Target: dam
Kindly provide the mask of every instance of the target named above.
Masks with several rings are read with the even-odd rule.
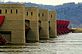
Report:
[[[27,7],[22,4],[0,4],[0,17],[5,16],[3,17],[4,21],[0,24],[2,24],[0,28],[0,32],[6,39],[8,43],[15,44],[24,44],[30,42],[39,42],[39,40],[47,40],[52,37],[57,37],[56,22],[56,12],[53,10],[50,11],[46,9],[42,9],[37,7]]]

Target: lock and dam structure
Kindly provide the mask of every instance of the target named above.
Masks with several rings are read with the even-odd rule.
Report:
[[[56,23],[56,11],[54,10],[50,10],[50,11],[46,9],[42,9],[37,7],[28,7],[23,4],[0,4],[0,17],[4,16],[3,17],[4,20],[3,23],[0,27],[0,33],[7,39],[8,43],[20,44],[24,44],[30,42],[39,42],[39,40],[48,40],[49,38],[53,38],[57,37],[57,30],[56,26],[57,28]]]

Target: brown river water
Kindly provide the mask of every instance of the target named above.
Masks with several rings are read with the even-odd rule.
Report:
[[[25,45],[10,45],[0,46],[0,54],[82,54],[82,33],[69,33],[69,34],[58,36],[57,38],[53,38],[49,40],[42,40],[41,43],[28,43]]]

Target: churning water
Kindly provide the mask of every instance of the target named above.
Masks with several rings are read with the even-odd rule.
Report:
[[[56,38],[55,38],[48,40],[41,41],[41,43],[29,43],[25,45],[10,45],[4,46],[0,46],[0,54],[82,54],[82,33],[70,33],[68,34],[59,36]]]

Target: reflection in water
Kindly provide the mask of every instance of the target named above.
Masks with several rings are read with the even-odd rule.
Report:
[[[46,40],[42,41],[44,40],[40,41],[42,43],[29,43],[25,45],[10,45],[4,46],[0,46],[0,54],[82,54],[81,50],[82,51],[81,47],[82,49],[82,33],[68,33],[70,34],[59,36],[59,37],[54,39]]]

